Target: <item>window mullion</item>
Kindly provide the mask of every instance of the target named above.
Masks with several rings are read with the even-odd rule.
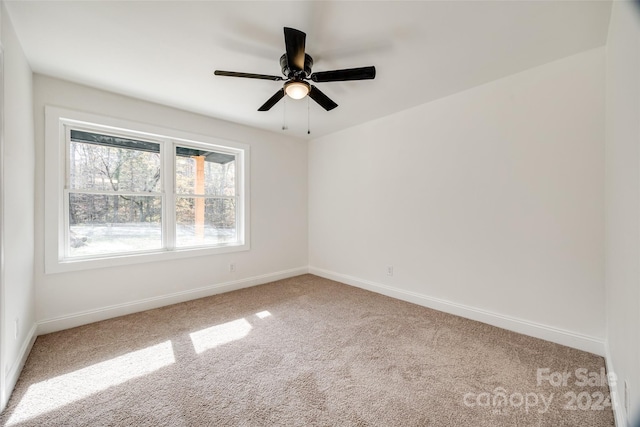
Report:
[[[175,206],[175,144],[171,141],[166,141],[162,146],[162,161],[163,169],[162,177],[163,207],[163,245],[166,250],[174,250],[176,246]]]

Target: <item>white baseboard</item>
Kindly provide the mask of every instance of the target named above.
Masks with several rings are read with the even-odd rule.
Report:
[[[492,312],[426,295],[404,290],[331,271],[309,266],[261,275],[156,297],[114,305],[44,320],[38,322],[37,334],[41,335],[115,317],[226,292],[262,284],[307,273],[313,274],[395,298],[481,322],[509,330],[599,355],[605,357],[605,345],[602,339],[573,332]]]
[[[628,425],[627,420],[627,416],[620,400],[621,394],[622,396],[619,379],[615,384],[609,384],[611,402],[616,426],[621,427],[625,427]],[[615,372],[608,342],[605,342],[605,359],[607,374],[615,373]]]
[[[29,331],[19,351],[18,357],[7,372],[5,384],[6,390],[5,396],[7,401],[8,401],[21,373],[37,337],[37,326],[35,323]],[[7,402],[2,402],[1,406],[3,410]]]
[[[209,296],[271,282],[308,273],[307,266],[226,282],[156,297],[148,298],[136,301],[113,305],[39,321],[37,331],[39,335],[50,333],[120,316]]]
[[[605,355],[604,341],[602,339],[508,316],[445,300],[401,289],[314,267],[309,265],[309,273],[398,299],[481,322],[523,334],[603,356]]]

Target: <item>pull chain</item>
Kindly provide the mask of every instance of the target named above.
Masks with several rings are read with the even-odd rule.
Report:
[[[308,110],[308,127],[307,134],[310,134],[310,103],[309,98],[307,95],[308,106],[307,104]]]
[[[286,125],[286,107],[287,103],[286,100],[286,96],[285,99],[283,101],[283,120],[282,129],[283,131],[288,129],[288,127]]]

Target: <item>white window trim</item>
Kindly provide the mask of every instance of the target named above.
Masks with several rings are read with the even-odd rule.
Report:
[[[151,262],[250,250],[250,145],[167,128],[51,106],[45,106],[45,225],[44,236],[45,274],[49,274]],[[237,186],[240,203],[236,214],[238,231],[239,243],[222,245],[214,247],[176,248],[169,248],[153,251],[108,255],[99,258],[79,259],[64,259],[66,228],[67,219],[64,214],[67,151],[65,129],[68,124],[89,125],[93,128],[101,128],[110,132],[123,132],[129,135],[135,134],[168,141],[174,146],[184,144],[223,151],[232,152],[237,156]],[[163,210],[163,233],[170,232],[169,228],[173,225],[173,208]],[[175,180],[171,170],[165,163],[172,156],[163,156],[163,180]],[[173,206],[174,193],[165,192],[165,206]]]

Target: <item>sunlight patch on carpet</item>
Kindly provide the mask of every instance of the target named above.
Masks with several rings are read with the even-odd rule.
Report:
[[[258,318],[263,319],[272,315],[271,314],[269,311],[265,310],[266,311],[262,311],[255,314]]]
[[[191,339],[196,353],[199,354],[205,351],[230,342],[241,339],[248,335],[252,328],[251,324],[244,318],[211,327],[190,334]]]
[[[30,386],[7,423],[7,427],[54,410],[135,378],[143,376],[176,362],[171,341],[166,341],[160,344],[126,354],[94,365],[37,383]]]

